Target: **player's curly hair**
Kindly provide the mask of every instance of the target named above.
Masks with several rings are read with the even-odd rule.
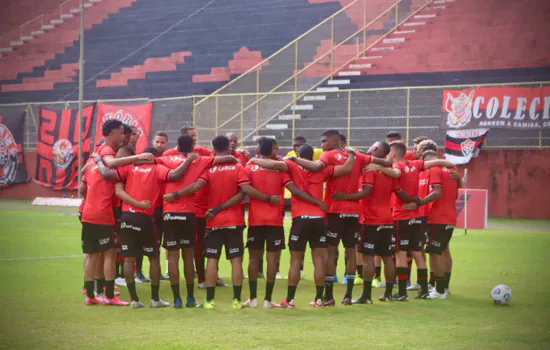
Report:
[[[418,144],[417,149],[425,151],[432,151],[437,152],[437,144],[432,140],[428,139],[423,141],[422,141]]]

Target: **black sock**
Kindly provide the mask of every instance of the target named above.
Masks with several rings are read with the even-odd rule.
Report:
[[[420,294],[424,294],[428,293],[428,289],[427,282],[428,271],[427,268],[419,269],[421,268],[417,269],[418,282],[421,288]]]
[[[272,299],[272,295],[275,283],[276,282],[266,282],[266,292],[264,300],[271,301]]]
[[[171,287],[173,294],[174,299],[181,298],[180,293],[180,284],[179,283],[171,285]]]
[[[207,287],[207,295],[206,300],[208,301],[212,301],[214,299],[215,293],[215,287]]]
[[[358,265],[356,266],[357,276],[359,276],[359,278],[363,278],[363,265]]]
[[[159,293],[160,285],[151,285],[151,299],[155,301],[159,301],[160,297],[159,298]]]
[[[432,270],[430,273],[429,284],[433,286],[435,286],[435,274]]]
[[[136,273],[142,273],[143,257],[143,255],[142,254],[138,254],[138,256],[136,258],[136,264],[135,262],[136,269]]]
[[[392,295],[394,283],[392,282],[388,283],[386,280],[386,284],[384,296],[389,297],[393,296]]]
[[[446,288],[449,288],[451,276],[451,272],[445,272],[444,275]]]
[[[233,293],[234,291],[233,299],[239,300],[240,301],[241,299],[242,285],[233,285]]]
[[[444,276],[436,276],[436,291],[441,294],[444,294],[445,290],[445,281]]]
[[[407,283],[407,267],[397,267],[396,269],[396,273],[398,281],[398,294],[402,296],[408,295],[407,294],[407,289],[406,291]]]
[[[376,273],[375,271],[375,279],[376,279],[380,280],[381,278],[381,266],[376,266],[375,269]]]
[[[105,279],[97,279],[95,280],[96,292],[97,294],[101,294],[104,293],[105,281]]]
[[[333,299],[333,290],[334,276],[332,275],[326,275],[325,280],[325,301],[329,301],[329,300]]]
[[[347,298],[352,298],[352,294],[354,285],[355,277],[356,277],[355,274],[347,274],[346,277],[347,281],[346,292],[344,297]]]
[[[323,297],[324,285],[320,285],[322,286],[316,286],[316,293],[315,300],[322,299]]]
[[[372,281],[370,281],[364,280],[363,285],[362,299],[370,299],[372,298],[371,294],[372,290]]]
[[[107,298],[113,298],[114,296],[114,280],[109,280],[111,281],[105,281],[106,289],[105,294]]]
[[[139,301],[139,298],[138,298],[135,286],[135,282],[130,282],[132,283],[127,283],[127,287],[132,301]]]
[[[296,292],[297,287],[295,284],[294,286],[288,285],[287,298],[285,299],[289,302],[293,300],[295,296],[295,292]]]
[[[249,280],[250,298],[252,300],[257,298],[257,280]]]
[[[407,262],[407,281],[410,281],[410,277],[412,268],[412,260],[411,260]]]
[[[86,296],[89,298],[95,298],[94,289],[94,281],[85,281],[84,284],[84,286],[86,290]]]
[[[187,290],[187,297],[189,298],[193,298],[194,300],[194,283],[190,283],[192,284],[186,284]]]

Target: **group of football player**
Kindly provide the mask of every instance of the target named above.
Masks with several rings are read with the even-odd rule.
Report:
[[[398,132],[392,132],[363,152],[346,147],[346,137],[337,130],[327,130],[321,136],[319,149],[313,147],[302,137],[295,137],[293,150],[283,158],[278,156],[279,149],[275,139],[264,137],[259,139],[254,150],[239,149],[239,138],[233,133],[217,136],[212,141],[212,151],[198,145],[194,127],[183,127],[175,148],[168,148],[168,135],[163,132],[155,133],[151,146],[136,155],[137,131],[117,120],[107,120],[102,127],[103,138],[84,167],[79,191],[83,199],[79,212],[82,225],[82,247],[84,254],[84,283],[85,305],[129,305],[133,308],[144,308],[136,290],[136,282],[142,282],[141,260],[148,256],[150,266],[151,308],[171,306],[159,297],[160,279],[169,280],[173,296],[173,307],[182,308],[184,304],[180,292],[180,257],[187,290],[186,307],[215,308],[215,286],[224,284],[217,273],[222,250],[231,264],[234,309],[258,306],[257,285],[266,261],[264,308],[294,308],[296,291],[301,275],[306,247],[309,242],[314,271],[315,295],[311,304],[315,307],[335,306],[333,286],[337,280],[336,273],[340,241],[345,249],[345,275],[346,291],[341,304],[372,304],[372,286],[386,288],[379,301],[408,301],[407,290],[418,289],[418,299],[444,299],[448,297],[452,262],[449,245],[456,222],[456,200],[462,180],[453,164],[438,158],[436,143],[423,137],[416,138],[413,151],[408,151]],[[278,303],[272,300],[282,250],[288,246],[290,253],[287,297]],[[292,223],[287,237],[284,231],[284,190],[291,192],[290,207]],[[249,298],[242,302],[243,264],[244,248],[248,249],[248,270]],[[194,295],[195,277],[206,292],[206,300],[199,305]],[[120,299],[115,279],[127,287],[131,300],[127,302]],[[160,246],[166,250],[167,278],[161,274]],[[412,260],[417,266],[417,283],[409,286]],[[362,294],[353,300],[352,293],[357,281],[362,281]],[[382,261],[386,283],[380,281]],[[245,197],[249,215],[245,221]],[[425,254],[429,254],[430,275]]]

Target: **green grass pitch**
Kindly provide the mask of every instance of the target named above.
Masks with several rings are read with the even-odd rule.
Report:
[[[488,230],[469,230],[468,235],[458,229],[451,243],[454,265],[451,284],[452,296],[447,300],[412,300],[407,303],[380,303],[376,301],[374,305],[314,309],[307,304],[314,297],[311,258],[307,256],[305,278],[298,287],[295,309],[248,309],[236,311],[231,309],[232,287],[219,287],[216,293],[217,310],[189,309],[134,309],[98,306],[86,308],[80,291],[82,287],[82,262],[80,246],[80,225],[73,209],[47,208],[31,208],[28,203],[17,201],[1,201],[0,206],[0,279],[0,305],[1,309],[0,348],[57,348],[208,349],[217,348],[240,349],[252,348],[273,349],[282,348],[301,349],[372,348],[459,349],[550,349],[550,271],[549,267],[550,221],[508,220],[491,220]],[[494,306],[490,297],[491,288],[500,283],[508,284],[514,291],[510,306]],[[286,294],[286,280],[277,280],[273,300],[282,300]],[[140,284],[137,291],[147,306],[150,295],[149,284]],[[230,282],[230,264],[223,259],[219,271],[226,282]],[[161,282],[161,298],[172,301],[168,282]],[[287,275],[290,255],[285,250],[281,263],[281,274]],[[337,302],[343,297],[345,287],[339,284],[334,288]],[[259,280],[259,298],[264,294],[264,280]],[[196,297],[204,301],[205,291],[196,289]],[[243,298],[248,297],[248,287],[246,279],[243,284]],[[122,299],[129,300],[127,289],[120,288]],[[340,261],[338,275],[343,277],[343,261]],[[383,290],[376,289],[373,297],[378,297]],[[356,286],[355,296],[359,295],[361,286]]]

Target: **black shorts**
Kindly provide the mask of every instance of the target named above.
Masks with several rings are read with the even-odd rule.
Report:
[[[146,214],[138,213],[123,212],[121,218],[119,241],[121,245],[121,255],[125,257],[136,257],[140,255],[145,255],[149,257],[158,257],[160,244],[158,234],[154,227],[152,217]]]
[[[163,219],[164,238],[163,247],[168,250],[178,250],[184,248],[190,248],[195,246],[195,239],[196,221],[194,213],[175,213],[171,212],[169,213],[165,213]]]
[[[219,259],[221,255],[222,247],[225,246],[225,255],[228,260],[235,258],[241,257],[244,255],[243,232],[243,226],[232,226],[228,227],[206,229],[205,248],[205,257],[210,258]]]
[[[95,224],[86,222],[82,222],[82,226],[81,241],[82,249],[84,254],[101,253],[113,248],[115,248],[114,233],[114,227],[110,225]]]
[[[426,249],[427,253],[439,255],[447,248],[450,241],[452,237],[455,226],[448,224],[429,224],[429,238]]]
[[[206,233],[206,219],[203,217],[197,217],[196,220],[196,229],[197,237],[201,237],[201,235],[203,240],[204,240]]]
[[[425,235],[422,231],[422,221],[418,217],[413,219],[399,220],[394,221],[395,228],[396,244],[396,250],[401,251],[422,251],[425,240]]]
[[[424,241],[427,245],[428,239],[428,231],[429,227],[428,226],[428,218],[427,216],[418,217],[420,218],[418,219],[421,220],[421,226],[420,231],[424,238]]]
[[[359,239],[362,226],[359,222],[359,215],[351,214],[342,214],[332,213],[327,215],[327,244],[331,246],[338,246],[341,239],[345,248],[351,248],[355,247]]]
[[[383,224],[381,225],[363,225],[363,229],[360,241],[357,248],[357,251],[367,255],[386,257],[388,256],[392,256],[395,250],[395,232],[393,224]]]
[[[262,250],[264,249],[269,252],[276,252],[286,248],[285,247],[284,226],[248,226],[247,244],[246,248],[254,250]]]
[[[326,231],[324,218],[319,216],[307,216],[305,215],[296,217],[293,219],[289,237],[289,241],[288,246],[291,251],[305,251],[308,241],[310,248],[326,248]]]
[[[154,218],[154,224],[156,229],[159,234],[160,239],[162,242],[163,226],[163,207],[158,205],[155,209],[154,215],[153,220]]]

